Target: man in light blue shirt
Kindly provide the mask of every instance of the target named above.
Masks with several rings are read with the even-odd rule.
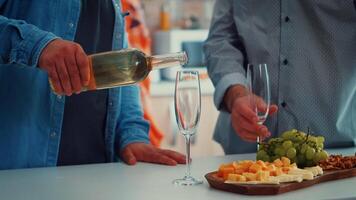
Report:
[[[89,67],[86,52],[92,53],[109,50],[116,50],[127,47],[124,30],[123,17],[119,0],[105,0],[101,1],[87,0],[34,0],[30,1],[14,0],[0,0],[0,152],[0,169],[38,167],[115,161],[119,157],[129,164],[134,164],[138,161],[142,161],[173,165],[186,162],[184,156],[175,152],[156,148],[149,144],[148,133],[148,123],[144,120],[139,99],[139,90],[137,86],[130,86],[100,91],[77,94],[81,88],[87,85],[89,80]],[[48,78],[52,80],[53,86],[60,95],[55,95],[50,89]],[[94,24],[90,16],[94,16],[105,19]]]
[[[277,136],[283,132],[294,128],[304,131],[309,127],[314,134],[325,136],[325,148],[356,146],[356,4],[355,0],[301,0],[293,1],[271,0],[248,1],[236,0],[220,0],[216,3],[208,39],[205,44],[205,51],[207,59],[209,75],[215,86],[214,100],[216,107],[221,111],[216,127],[214,137],[222,146],[226,153],[235,153],[256,152],[256,135],[263,137]],[[246,67],[248,63],[267,63],[270,79],[272,107],[265,125],[258,125],[256,116],[243,99],[246,94]]]

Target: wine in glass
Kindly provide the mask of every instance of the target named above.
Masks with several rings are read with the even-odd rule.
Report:
[[[203,182],[196,179],[191,176],[190,168],[191,164],[190,151],[190,146],[191,138],[195,135],[198,123],[199,123],[201,108],[201,97],[199,75],[198,71],[179,71],[177,73],[175,87],[175,99],[174,97],[176,119],[179,129],[185,138],[186,144],[186,172],[185,176],[181,179],[177,179],[173,181],[174,184],[179,185],[195,185],[200,184]]]
[[[269,77],[268,73],[267,64],[248,64],[247,71],[247,84],[250,94],[250,101],[252,108],[256,114],[258,118],[258,124],[263,124],[268,116],[270,104],[270,94]],[[257,140],[257,144],[261,143],[260,142],[260,138],[258,135]]]

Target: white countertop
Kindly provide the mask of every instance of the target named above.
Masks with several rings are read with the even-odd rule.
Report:
[[[181,165],[174,167],[143,163],[139,163],[135,166],[129,166],[122,163],[114,163],[63,167],[43,168],[15,170],[6,170],[0,171],[0,199],[5,200],[106,200],[185,200],[190,199],[195,200],[217,200],[221,199],[225,200],[248,199],[302,199],[306,200],[329,199],[356,199],[356,177],[339,180],[323,183],[307,188],[274,196],[249,196],[221,191],[210,188],[203,176],[207,173],[216,170],[221,163],[244,159],[253,159],[255,154],[244,154],[240,155],[236,155],[194,158],[192,166],[192,174],[205,181],[202,185],[192,186],[176,186],[171,183],[173,179],[183,177],[185,170],[185,166]],[[341,153],[345,155],[355,154],[356,148],[349,149],[329,150],[330,153]]]

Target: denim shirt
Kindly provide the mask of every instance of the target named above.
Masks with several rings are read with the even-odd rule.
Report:
[[[44,47],[51,41],[57,38],[73,41],[75,35],[77,23],[80,15],[81,0],[34,0],[30,1],[16,0],[0,0],[0,122],[0,169],[56,166],[57,162],[65,100],[64,96],[57,96],[50,89],[47,73],[37,67],[39,57]],[[139,97],[139,88],[135,85],[109,89],[108,95],[108,105],[105,138],[107,157],[112,161],[116,161],[116,153],[123,149],[128,143],[139,142],[148,143],[148,122],[144,120]],[[124,27],[123,15],[121,11],[121,5],[119,0],[113,0],[115,15],[112,50],[116,50],[127,47],[127,42]]]

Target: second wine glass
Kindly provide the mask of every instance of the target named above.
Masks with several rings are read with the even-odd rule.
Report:
[[[250,97],[250,101],[252,108],[256,114],[258,118],[258,124],[263,124],[268,116],[270,104],[270,89],[269,76],[267,66],[267,64],[248,64],[246,76],[247,80],[247,85],[250,93],[251,93]],[[257,138],[257,144],[261,143],[259,135]]]
[[[194,185],[201,184],[202,182],[192,177],[190,171],[191,162],[190,153],[190,145],[191,137],[195,135],[198,123],[199,123],[201,108],[201,97],[199,75],[198,71],[181,71],[177,72],[175,88],[175,100],[174,98],[176,119],[180,131],[185,138],[186,144],[186,165],[187,167],[185,176],[181,179],[177,179],[173,181],[174,184],[181,185]]]

